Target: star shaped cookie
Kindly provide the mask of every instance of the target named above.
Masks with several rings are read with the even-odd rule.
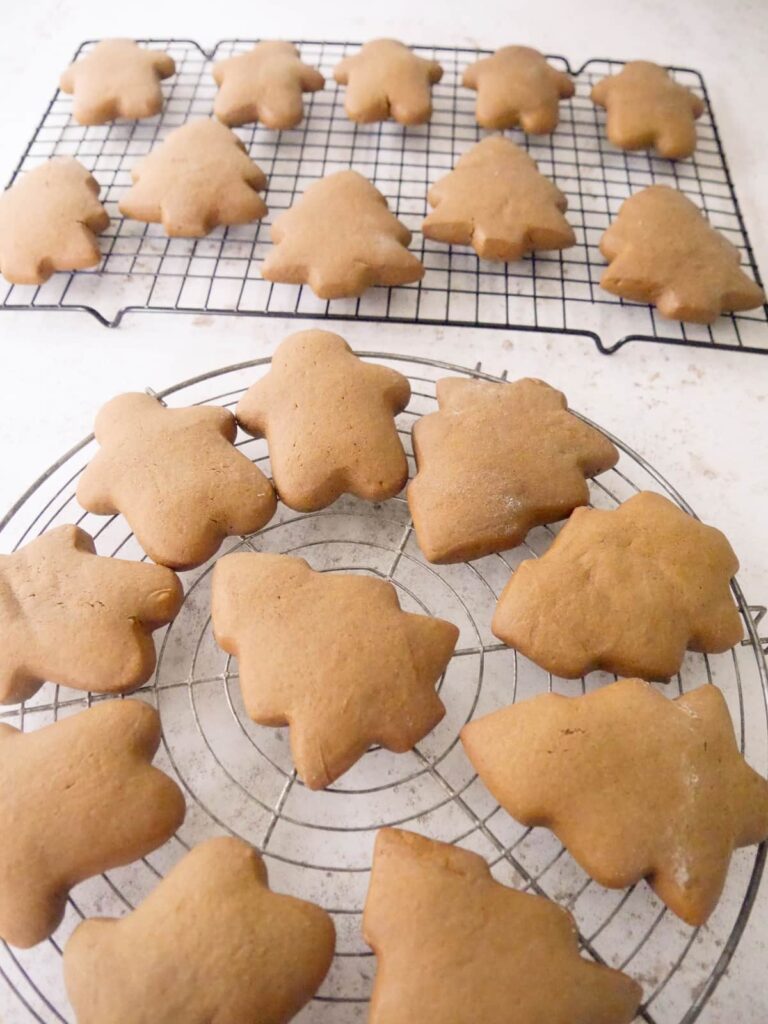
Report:
[[[0,937],[18,947],[29,948],[52,934],[62,920],[69,890],[82,880],[141,858],[167,841],[184,820],[185,802],[179,786],[150,763],[162,739],[158,712],[140,701],[104,701],[85,711],[31,732],[23,732],[0,722],[0,820],[6,823],[0,843]]]
[[[131,39],[110,39],[101,41],[83,57],[68,67],[61,76],[60,87],[62,91],[74,95],[73,118],[82,125],[100,125],[119,118],[139,119],[154,116],[161,111],[164,102],[159,82],[175,74],[175,62],[167,53],[140,47]]]
[[[407,752],[440,721],[446,711],[434,688],[449,661],[459,635],[456,626],[443,620],[401,611],[393,584],[367,575],[315,573],[303,559],[274,554],[236,553],[219,558],[213,573],[212,618],[215,637],[221,648],[238,658],[240,684],[247,715],[261,725],[290,726],[291,751],[298,775],[311,790],[329,786],[376,743],[396,752]]]
[[[444,377],[435,386],[440,411],[421,418],[412,431],[418,471],[408,488],[408,500],[419,545],[430,562],[466,561],[517,546],[534,526],[557,521],[590,500],[586,479],[613,467],[619,458],[616,448],[604,435],[569,412],[565,396],[540,380],[525,379],[512,383],[497,383]]]
[[[95,918],[80,923],[64,949],[64,981],[79,1024],[212,1024],[287,1024],[312,997],[330,968],[335,945],[335,930],[330,916],[316,904],[269,891],[265,863],[256,851],[240,839],[219,836],[195,846],[132,913],[120,919]]]
[[[304,116],[302,92],[313,92],[323,89],[326,80],[320,72],[301,61],[298,49],[290,42],[271,40],[260,42],[250,51],[216,63],[212,73],[219,90],[214,102],[214,114],[223,123],[232,127],[259,122],[274,130],[289,129],[299,124]]]
[[[634,194],[622,203],[617,217],[601,238],[600,251],[609,263],[600,280],[600,287],[625,299],[653,304],[663,316],[688,322],[711,323],[723,312],[747,310],[760,306],[765,300],[764,291],[740,269],[740,251],[723,235],[711,226],[697,206],[685,194],[666,186],[654,185]]]
[[[209,560],[227,536],[254,533],[270,520],[276,508],[274,490],[262,472],[234,446],[237,428],[234,416],[223,407],[199,406],[177,409],[164,408],[158,400],[143,393],[128,393],[112,399],[97,414],[94,433],[101,449],[81,475],[77,489],[78,502],[89,511],[103,515],[123,514],[144,550],[154,561],[177,569],[189,569]]]
[[[559,120],[559,99],[574,96],[575,86],[569,75],[552,67],[541,53],[534,49],[522,46],[507,46],[467,67],[464,72],[462,84],[466,87],[477,91],[476,119],[482,127],[493,130],[506,129],[520,125],[524,133],[547,134],[555,130]]]
[[[67,157],[57,157],[43,163],[25,174],[0,196],[0,271],[7,280],[15,284],[42,284],[56,271],[72,271],[97,266],[102,258],[96,235],[109,225],[109,216],[99,200],[99,184],[78,160]]]
[[[768,838],[768,783],[748,766],[739,752],[725,699],[717,688],[709,684],[671,700],[640,679],[621,680],[579,698],[545,693],[465,725],[460,736],[470,760],[499,803],[522,825],[550,827],[590,877],[609,888],[622,888],[645,878],[671,910],[690,925],[703,925],[719,901],[733,850]]]
[[[15,703],[30,698],[46,680],[83,690],[113,693],[127,693],[147,681],[154,670],[156,657],[151,632],[173,620],[182,605],[183,593],[179,580],[170,568],[96,555],[92,537],[74,525],[63,525],[47,532],[10,555],[0,555],[0,629],[4,638],[0,658],[0,703]]]
[[[363,918],[363,934],[377,956],[377,969],[368,1024],[546,1024],[630,1024],[642,998],[640,986],[625,974],[581,958],[573,918],[567,911],[545,898],[516,891],[495,881],[484,859],[476,853],[401,830],[386,828],[377,834],[371,880]]]
[[[255,436],[268,438],[272,473],[281,499],[290,507],[304,512],[324,508],[346,492],[371,501],[382,501],[400,492],[408,477],[407,459],[393,418],[407,406],[411,393],[407,378],[392,369],[360,360],[340,336],[317,329],[295,333],[283,341],[274,354],[270,372],[250,387],[237,406],[236,415],[242,427]]]
[[[363,124],[393,119],[403,125],[415,125],[428,122],[432,115],[432,86],[442,79],[443,69],[437,61],[420,58],[401,42],[391,39],[376,39],[365,44],[358,53],[343,59],[334,70],[334,79],[340,84],[346,86],[345,109],[350,120]]]
[[[492,626],[494,634],[548,671],[566,678],[577,678],[594,669],[663,681],[679,671],[686,649],[716,654],[732,648],[743,636],[742,622],[728,584],[738,569],[738,560],[723,533],[694,519],[663,496],[642,491],[612,511],[577,507],[545,555],[524,561],[510,579],[497,604]]]

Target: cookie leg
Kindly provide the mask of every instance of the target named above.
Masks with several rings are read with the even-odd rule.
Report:
[[[529,134],[548,134],[554,131],[559,121],[559,111],[557,102],[541,105],[521,112],[520,120],[523,130]]]
[[[696,130],[694,120],[690,119],[680,119],[672,123],[665,124],[657,134],[655,147],[659,155],[668,159],[685,159],[693,154],[696,144]]]

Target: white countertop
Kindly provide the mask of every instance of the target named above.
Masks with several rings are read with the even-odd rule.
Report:
[[[391,0],[379,9],[355,3],[219,2],[211,5],[135,0],[123,5],[84,0],[41,0],[5,6],[0,44],[0,180],[8,179],[72,53],[83,39],[115,35],[193,38],[205,46],[230,36],[353,39],[389,34],[414,43],[496,46],[513,40],[567,56],[574,66],[591,57],[644,58],[694,67],[704,74],[750,236],[764,277],[768,275],[768,163],[764,97],[768,94],[768,22],[764,0],[741,0],[729,5],[713,0],[613,2],[527,4],[445,0],[438,6]],[[768,497],[768,357],[633,342],[611,357],[601,356],[588,340],[506,332],[358,323],[339,327],[354,348],[423,354],[470,366],[480,360],[491,373],[507,369],[511,377],[536,375],[565,390],[572,405],[635,448],[679,490],[701,517],[723,528],[742,560],[741,582],[750,603],[768,603],[768,546],[764,540]],[[55,459],[90,430],[93,414],[113,393],[150,386],[158,389],[206,370],[266,354],[296,325],[273,320],[179,316],[127,316],[119,330],[107,331],[86,314],[0,312],[2,344],[0,513]],[[765,965],[768,948],[768,882],[764,885],[732,967],[700,1019],[708,1024],[761,1021],[768,1017]],[[0,1017],[14,1023],[14,1017],[0,989]]]

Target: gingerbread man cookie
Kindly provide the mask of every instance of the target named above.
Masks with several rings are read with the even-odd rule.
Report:
[[[198,845],[179,862],[135,911],[120,919],[96,918],[80,923],[64,949],[64,981],[79,1024],[252,1024],[287,1024],[314,995],[330,967],[335,946],[335,930],[330,916],[316,904],[269,891],[265,864],[257,852],[240,838],[216,837]]]
[[[704,102],[689,89],[677,83],[665,69],[650,61],[631,61],[618,74],[605,77],[592,88],[591,97],[594,103],[607,110],[607,134],[610,142],[622,149],[633,150],[654,148],[660,156],[672,159],[682,159],[690,156],[696,147],[696,132],[695,121],[705,110]]]
[[[480,557],[519,545],[532,527],[561,519],[590,499],[586,479],[613,467],[618,460],[618,451],[604,435],[569,412],[565,396],[540,380],[524,379],[510,384],[443,377],[436,386],[439,411],[419,419],[412,430],[418,473],[408,486],[408,500],[418,542],[427,559],[433,562],[456,562]]]
[[[186,806],[180,789],[166,774],[150,765],[162,737],[158,712],[140,701],[108,701],[42,728],[25,733],[0,722],[0,820],[6,823],[0,839],[0,937],[17,946],[29,948],[52,934],[62,920],[69,890],[81,881],[106,870],[131,863],[165,843],[182,823]]]
[[[234,446],[237,428],[234,416],[225,408],[210,406],[170,409],[145,393],[128,393],[112,399],[96,415],[95,436],[102,448],[82,474],[77,487],[78,502],[89,511],[103,515],[123,514],[144,550],[154,561],[177,569],[189,569],[209,560],[227,536],[253,533],[267,523],[276,510],[274,490],[262,472]]]
[[[432,115],[432,86],[441,80],[444,71],[438,62],[419,57],[401,42],[390,39],[376,39],[365,44],[358,53],[343,59],[334,70],[334,78],[340,84],[346,86],[345,109],[351,121],[366,124],[391,118],[404,125],[415,125],[428,122]]]
[[[702,925],[714,909],[723,887],[732,851],[768,838],[768,783],[747,765],[739,751],[725,700],[715,685],[705,685],[672,701],[639,679],[621,680],[579,698],[546,693],[467,724],[461,732],[463,745],[476,770],[498,801],[517,820],[526,825],[551,828],[586,872],[602,885],[621,889],[645,877],[669,909],[691,925]]]
[[[238,658],[239,676],[246,712],[258,724],[290,727],[291,752],[299,776],[311,790],[328,786],[351,766],[376,742],[395,752],[407,752],[440,721],[446,711],[434,688],[452,656],[459,630],[447,621],[401,611],[393,584],[367,575],[315,573],[303,559],[274,554],[236,553],[219,558],[213,573],[212,616],[214,634],[221,647]]]
[[[96,234],[106,229],[111,221],[100,201],[98,181],[77,160],[67,157],[56,157],[27,172],[0,196],[0,271],[7,280],[15,284],[42,284],[55,272],[84,269],[98,265],[102,258]]]
[[[306,512],[326,507],[347,491],[370,501],[382,501],[399,493],[407,479],[409,465],[393,418],[407,406],[411,393],[407,378],[392,369],[360,360],[340,336],[320,330],[306,330],[287,337],[275,351],[270,372],[250,387],[237,406],[236,415],[242,427],[255,436],[267,437],[273,476],[280,497],[289,507]]]
[[[182,605],[183,593],[178,577],[166,567],[96,556],[92,537],[74,525],[66,525],[50,530],[10,555],[0,555],[0,625],[3,641],[0,657],[0,703],[15,703],[30,698],[46,680],[83,690],[114,693],[126,693],[146,682],[154,671],[156,656],[151,632],[173,620]]]
[[[219,225],[245,224],[263,218],[268,211],[258,192],[266,189],[266,176],[249,157],[242,141],[228,128],[218,121],[207,118],[188,122],[176,129],[132,169],[133,185],[120,201],[119,208],[124,216],[141,221],[161,223],[169,236],[202,237]]]
[[[260,42],[250,51],[216,63],[212,73],[219,90],[214,102],[214,115],[230,128],[260,121],[269,129],[279,130],[292,128],[300,123],[304,115],[302,92],[313,92],[323,89],[326,80],[320,72],[301,61],[298,49],[290,42],[270,40]]]
[[[559,99],[574,96],[575,86],[569,75],[552,67],[538,50],[522,46],[507,46],[467,67],[464,72],[462,84],[466,87],[477,91],[476,118],[481,127],[493,130],[512,128],[520,125],[525,133],[546,134],[554,132],[559,120]]]
[[[572,679],[598,668],[620,675],[665,680],[679,671],[686,649],[716,654],[732,648],[743,636],[742,622],[728,584],[738,569],[738,560],[722,532],[703,524],[660,495],[642,491],[612,511],[577,508],[543,557],[524,561],[512,576],[499,600],[493,620],[493,633],[553,674]]]
[[[163,98],[160,81],[173,75],[176,69],[174,60],[167,53],[140,47],[131,39],[109,39],[100,42],[63,72],[60,81],[61,91],[74,95],[73,118],[82,125],[99,125],[121,118],[140,119],[154,116],[162,110]]]
[[[485,860],[476,853],[398,829],[384,828],[377,834],[371,880],[363,918],[363,933],[378,959],[368,1024],[564,1024],[627,1024],[634,1019],[641,997],[640,985],[621,972],[581,958],[574,919],[567,911],[544,897],[519,892],[494,880]]]

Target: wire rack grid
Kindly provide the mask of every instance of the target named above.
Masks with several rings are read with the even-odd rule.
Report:
[[[0,308],[85,309],[107,326],[116,326],[127,311],[161,311],[381,321],[515,329],[590,337],[602,352],[612,352],[631,339],[768,352],[768,307],[723,317],[711,326],[680,324],[659,318],[653,307],[623,301],[598,288],[604,264],[597,243],[625,197],[652,183],[665,183],[683,190],[739,249],[748,272],[760,279],[703,79],[697,71],[673,67],[674,76],[706,100],[706,112],[699,122],[699,144],[692,160],[675,162],[615,149],[605,139],[604,114],[588,99],[593,82],[620,69],[622,62],[595,58],[573,72],[565,58],[551,57],[553,64],[575,75],[576,97],[561,103],[561,121],[556,131],[545,138],[510,132],[566,194],[578,244],[564,252],[542,253],[509,265],[480,261],[470,248],[450,247],[422,238],[428,186],[451,169],[460,155],[486,134],[474,121],[475,94],[461,86],[462,69],[489,51],[468,48],[414,47],[417,53],[439,60],[446,72],[434,91],[434,114],[428,125],[404,128],[391,122],[360,126],[349,121],[343,109],[343,90],[332,80],[333,67],[360,44],[303,41],[299,44],[303,60],[321,69],[328,79],[325,90],[306,96],[306,117],[298,128],[275,133],[257,125],[236,130],[268,178],[266,199],[270,212],[261,223],[216,230],[204,239],[169,239],[160,227],[122,218],[116,204],[130,185],[130,170],[139,159],[187,119],[211,115],[215,88],[211,73],[212,62],[248,50],[254,41],[225,40],[208,53],[192,40],[143,40],[170,53],[177,63],[177,74],[163,84],[167,102],[161,115],[144,121],[83,128],[71,119],[71,97],[56,92],[13,176],[55,155],[74,155],[97,175],[112,222],[101,239],[104,260],[96,271],[57,274],[43,286],[7,286],[0,296]],[[392,289],[371,288],[359,299],[319,300],[308,287],[265,283],[259,269],[269,247],[269,224],[316,179],[351,166],[375,182],[395,212],[414,232],[412,247],[427,268],[422,282]],[[95,44],[89,40],[78,49],[78,57]]]
[[[334,915],[339,945],[331,972],[316,998],[297,1018],[305,1024],[351,1024],[365,1020],[375,963],[359,932],[376,829],[395,824],[484,854],[500,881],[558,900],[575,914],[584,955],[627,971],[643,984],[645,996],[639,1019],[653,1024],[688,1024],[695,1020],[731,960],[755,898],[766,855],[766,846],[736,852],[723,898],[706,928],[692,930],[669,913],[644,883],[622,892],[603,889],[587,877],[547,830],[518,827],[491,798],[462,753],[457,732],[466,721],[544,690],[571,694],[589,691],[614,677],[595,672],[579,683],[554,678],[493,638],[489,627],[496,598],[521,559],[540,556],[548,547],[558,527],[534,529],[521,549],[468,563],[437,567],[426,562],[416,543],[403,495],[376,506],[345,497],[321,512],[301,516],[281,506],[275,519],[257,535],[230,539],[217,556],[235,549],[301,554],[318,570],[368,573],[393,581],[404,609],[450,618],[461,630],[456,652],[439,685],[448,712],[442,723],[410,753],[397,755],[375,747],[327,791],[309,792],[295,775],[284,731],[255,726],[243,711],[236,663],[215,645],[209,620],[211,563],[183,575],[185,602],[177,619],[161,634],[156,674],[137,695],[159,708],[164,740],[157,763],[181,783],[189,804],[185,824],[166,846],[128,868],[110,871],[75,888],[62,925],[49,941],[27,952],[0,945],[0,1010],[6,1022],[71,1022],[61,977],[61,950],[72,929],[87,915],[123,915],[145,897],[178,859],[198,841],[221,832],[241,836],[264,852],[273,887],[320,903]],[[710,680],[721,687],[729,704],[741,748],[758,771],[768,766],[768,672],[757,631],[759,611],[748,607],[737,584],[733,585],[748,639],[735,650],[719,656],[688,655],[680,675],[664,689],[672,696]],[[76,522],[95,536],[98,553],[127,558],[146,559],[123,519],[83,513],[74,499],[77,479],[97,447],[91,435],[49,469],[0,523],[3,549],[12,550],[60,522]],[[450,373],[495,380],[482,372],[420,358],[367,353],[410,376],[414,398],[397,423],[413,471],[411,428],[417,417],[436,409],[435,380]],[[691,512],[676,491],[642,458],[613,437],[622,454],[618,466],[591,484],[592,504],[609,509],[643,488],[657,489]],[[161,393],[171,404],[214,403],[232,409],[247,386],[268,369],[269,359],[260,359],[195,378]],[[26,704],[0,711],[0,719],[28,731],[77,712],[103,698],[48,685]],[[237,444],[269,475],[265,442],[239,435]]]

